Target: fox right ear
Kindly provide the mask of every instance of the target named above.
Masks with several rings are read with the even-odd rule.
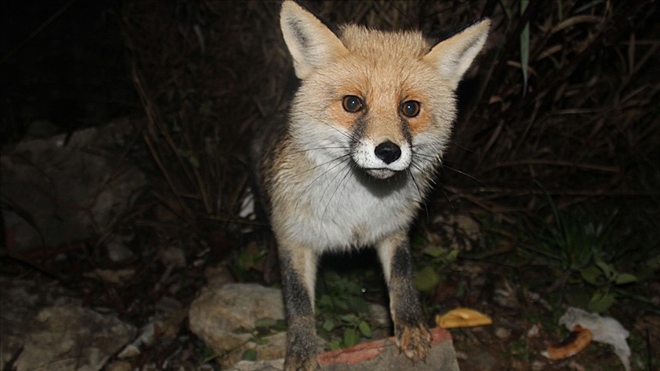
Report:
[[[335,60],[348,52],[337,36],[316,17],[293,1],[285,0],[282,5],[280,20],[281,29],[288,49],[293,58],[296,76],[301,79],[305,79],[316,69]]]
[[[452,89],[456,89],[460,80],[484,45],[486,40],[491,23],[489,19],[484,19],[436,45],[424,58],[426,60],[437,68],[441,75],[449,82]]]

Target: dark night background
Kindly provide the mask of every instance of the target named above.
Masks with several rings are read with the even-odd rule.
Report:
[[[139,102],[132,86],[126,67],[125,51],[121,31],[121,0],[38,1],[29,0],[22,2],[7,2],[0,17],[0,53],[2,60],[0,65],[2,126],[0,135],[4,144],[20,139],[30,123],[36,120],[48,120],[63,131],[103,124],[120,115],[139,110]]]

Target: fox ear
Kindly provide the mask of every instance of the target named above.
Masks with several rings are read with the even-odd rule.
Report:
[[[349,52],[336,35],[317,18],[292,0],[283,1],[280,17],[280,23],[285,42],[293,58],[295,71],[298,78],[305,79],[316,69]]]
[[[482,48],[487,37],[490,26],[490,19],[484,19],[448,39],[442,41],[435,46],[424,58],[428,62],[435,66],[442,75],[445,78],[450,82],[453,89],[456,89],[463,75],[467,70],[476,56]]]

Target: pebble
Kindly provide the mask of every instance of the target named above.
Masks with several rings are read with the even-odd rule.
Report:
[[[511,334],[511,331],[512,330],[501,327],[497,327],[495,331],[495,335],[500,339],[505,339],[509,338]]]

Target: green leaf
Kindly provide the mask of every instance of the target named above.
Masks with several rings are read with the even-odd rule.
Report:
[[[417,273],[414,278],[414,283],[416,288],[421,291],[431,291],[439,283],[440,279],[439,275],[435,272],[434,268],[430,266],[427,266],[416,272]]]
[[[434,258],[440,257],[446,253],[446,249],[442,247],[434,245],[430,245],[423,250],[424,254],[428,255]]]
[[[349,347],[354,345],[358,343],[359,342],[359,338],[358,334],[356,330],[352,328],[348,328],[344,333],[343,342],[345,347]]]
[[[268,328],[275,327],[277,323],[278,322],[274,319],[270,318],[262,318],[255,321],[254,327],[257,328]]]
[[[321,295],[321,296],[318,301],[318,305],[321,306],[332,306],[332,298],[328,295]]]
[[[447,262],[453,262],[457,260],[459,254],[459,250],[457,249],[453,249],[447,254],[446,259]]]
[[[328,342],[330,341],[332,337],[332,333],[329,332],[322,328],[318,328],[317,331],[317,336]]]
[[[596,293],[591,299],[587,307],[591,311],[597,313],[601,313],[610,308],[614,304],[616,300],[613,294],[607,293]]]
[[[286,331],[287,327],[287,324],[285,320],[281,319],[279,320],[277,320],[276,323],[275,327],[273,329],[277,331]]]
[[[520,36],[520,44],[521,66],[523,77],[523,90],[522,94],[525,95],[527,90],[528,76],[529,54],[529,47],[530,33],[529,22],[527,22],[524,27]],[[523,13],[524,14],[529,3],[529,0],[521,0],[520,6],[521,6],[520,12],[522,17]]]
[[[257,351],[253,349],[248,349],[250,350],[246,350],[242,355],[242,360],[252,361],[256,361],[257,359]]]
[[[350,309],[355,312],[362,313],[366,313],[368,310],[368,305],[366,301],[363,297],[359,296],[355,296],[347,298],[347,300],[350,305]]]
[[[250,339],[250,341],[258,345],[265,345],[270,343],[270,340],[266,338],[254,337]]]
[[[623,273],[618,275],[615,281],[616,285],[621,285],[639,281],[638,280],[637,277],[631,274],[627,273]]]
[[[617,273],[615,269],[610,265],[601,260],[597,260],[595,263],[603,272],[608,281],[612,280]]]
[[[329,332],[333,330],[335,327],[335,326],[334,322],[330,319],[326,319],[323,324],[322,328],[325,330]]]
[[[358,326],[359,331],[361,332],[364,337],[371,338],[372,334],[371,332],[370,325],[365,321],[361,321]]]
[[[355,294],[359,294],[361,293],[361,289],[362,287],[357,282],[345,280],[342,285],[346,293]]]
[[[341,342],[337,340],[333,341],[329,344],[330,350],[336,350],[341,348]]]
[[[353,324],[357,322],[358,318],[355,314],[347,314],[339,317],[340,320],[345,323],[349,324]]]
[[[206,346],[203,346],[202,350],[202,354],[204,359],[208,359],[210,360],[217,357],[217,355],[214,350]]]
[[[592,285],[597,285],[598,283],[598,278],[603,275],[603,273],[600,268],[594,265],[592,265],[588,267],[580,270],[580,274],[584,280],[588,283]]]
[[[251,330],[246,329],[242,327],[240,327],[233,329],[231,332],[235,334],[248,334],[252,332]]]

